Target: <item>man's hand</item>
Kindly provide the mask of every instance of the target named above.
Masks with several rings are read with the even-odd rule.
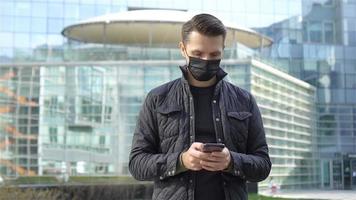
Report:
[[[182,153],[182,160],[184,167],[190,170],[197,171],[201,170],[202,168],[201,162],[202,160],[206,160],[210,157],[210,153],[206,153],[202,152],[203,144],[204,143],[194,142],[187,151]]]
[[[221,171],[227,169],[230,164],[231,160],[231,156],[229,151],[226,147],[220,152],[213,152],[208,154],[210,155],[206,158],[200,161],[200,164],[201,168],[210,171]]]

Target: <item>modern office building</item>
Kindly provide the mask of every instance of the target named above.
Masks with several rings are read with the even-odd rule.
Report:
[[[35,129],[32,133],[22,132],[26,137],[35,136],[34,143],[29,144],[32,140],[16,136],[12,137],[4,134],[8,141],[14,141],[14,145],[9,145],[13,157],[6,159],[21,169],[28,171],[23,174],[6,166],[3,172],[6,176],[31,175],[56,175],[67,174],[71,176],[80,175],[127,175],[128,155],[131,144],[131,139],[137,116],[144,97],[151,88],[180,76],[178,66],[182,61],[158,60],[160,61],[126,61],[110,63],[94,63],[39,64],[14,65],[8,71],[17,69],[17,73],[24,71],[32,71],[33,76],[27,78],[41,80],[30,84],[14,80],[6,81],[6,83],[16,83],[18,89],[26,86],[32,91],[39,91],[27,95],[23,94],[26,98],[38,99],[38,104],[26,105],[26,109],[36,108],[39,112],[26,114],[11,112],[2,115],[2,120],[6,117],[15,119],[13,123],[22,130]],[[296,188],[317,186],[319,178],[318,168],[316,159],[315,126],[315,88],[310,85],[257,60],[245,59],[230,59],[223,62],[223,67],[229,74],[228,80],[254,93],[262,113],[273,166],[270,178],[260,184],[260,189],[266,189],[273,176],[273,181],[285,188]],[[15,110],[22,105],[11,99],[1,105],[11,105]],[[20,121],[28,118],[38,123],[29,124],[20,123]],[[34,150],[15,152],[19,149],[29,148]],[[29,143],[15,143],[23,140]]]
[[[240,60],[229,62],[225,65],[225,69],[229,72],[229,77],[230,81],[237,85],[250,91],[255,97],[262,114],[267,140],[269,147],[271,160],[273,164],[272,170],[269,178],[259,184],[259,190],[267,190],[271,183],[279,186],[283,189],[310,188],[316,188],[320,183],[320,177],[319,166],[316,142],[316,126],[315,87],[294,77],[272,67],[260,61],[248,59],[246,60],[240,59]]]
[[[42,175],[90,175],[94,174],[119,175],[128,175],[128,156],[137,115],[145,95],[152,88],[179,76],[179,70],[173,70],[172,65],[165,60],[173,60],[171,55],[178,54],[178,49],[170,47],[179,41],[179,34],[182,23],[192,17],[184,12],[156,10],[120,13],[88,20],[79,24],[68,27],[63,32],[72,36],[77,34],[77,40],[83,40],[95,41],[103,30],[108,31],[103,39],[109,44],[115,43],[110,39],[116,39],[115,33],[120,32],[120,40],[116,43],[127,45],[120,48],[122,59],[118,61],[101,61],[79,62],[72,61],[60,62],[52,62],[40,64],[33,63],[2,65],[3,73],[14,75],[3,80],[5,89],[10,91],[15,95],[3,94],[9,100],[4,102],[4,106],[11,106],[12,110],[3,114],[15,120],[4,125],[4,127],[12,125],[14,129],[25,135],[30,135],[36,138],[30,145],[26,139],[21,142],[15,137],[8,138],[9,131],[4,129],[4,141],[10,141],[14,144],[6,145],[12,157],[5,159],[5,174],[11,176],[35,174]],[[249,46],[258,47],[262,38],[266,46],[272,42],[251,30],[229,26],[228,43],[232,45],[235,37],[239,37],[239,41]],[[40,113],[17,113],[18,98],[37,100],[26,109],[35,108]],[[157,68],[153,66],[140,67],[150,59],[139,59],[154,54],[166,61],[160,61],[165,68]],[[69,45],[68,51],[76,52],[77,55],[81,53],[81,47]],[[161,16],[172,16],[169,21],[163,24]],[[129,64],[133,57],[142,61],[137,63]],[[162,39],[161,34],[169,30],[168,37]],[[231,45],[227,45],[231,54],[236,53]],[[9,164],[17,166],[16,170],[9,168]],[[175,56],[175,60],[181,61],[181,57]],[[85,47],[87,51],[92,51],[91,47]],[[36,123],[29,124],[27,118]],[[7,86],[12,84],[18,85],[11,88]],[[31,152],[25,151],[31,145]],[[114,29],[124,29],[127,31],[118,31]],[[106,46],[100,50],[105,53]],[[98,43],[103,43],[100,36]],[[149,44],[148,49],[143,45]],[[135,21],[144,21],[139,24]],[[27,129],[34,130],[28,133]],[[177,18],[177,15],[185,15]],[[20,80],[14,78],[20,76]]]
[[[271,62],[276,62],[276,66],[292,75],[317,87],[317,103],[318,123],[317,127],[320,162],[322,175],[321,179],[323,188],[348,189],[356,188],[356,163],[355,159],[356,145],[355,119],[356,91],[355,83],[356,77],[356,60],[355,56],[356,48],[355,40],[356,36],[356,1],[352,0],[306,1],[301,1],[299,14],[272,24],[266,27],[257,29],[273,38],[275,42],[270,52]]]
[[[62,36],[61,31],[80,22],[97,19],[106,14],[137,10],[158,9],[169,9],[177,11],[209,12],[228,22],[252,29],[273,39],[272,46],[264,45],[269,39],[261,40],[253,46],[241,43],[247,39],[235,34],[236,43],[225,50],[225,58],[231,60],[234,67],[226,66],[230,80],[244,86],[255,94],[262,111],[272,155],[287,154],[285,158],[274,157],[273,180],[287,187],[297,187],[307,183],[327,188],[347,189],[356,187],[356,84],[356,60],[354,55],[356,51],[356,0],[259,0],[187,1],[173,1],[157,0],[153,1],[77,0],[40,0],[26,1],[8,0],[0,3],[0,121],[0,173],[14,176],[50,173],[93,174],[97,172],[118,175],[127,174],[126,159],[137,114],[145,95],[151,88],[179,76],[178,61],[182,59],[175,43],[168,42],[170,32],[162,33],[161,44],[147,36],[145,44],[132,34],[133,40],[130,45],[121,40],[115,44],[109,41],[85,42]],[[291,88],[296,87],[295,93],[278,87],[274,79],[267,78],[271,86],[260,87],[250,80],[276,75],[272,72],[264,73],[255,65],[270,65],[314,86],[316,95],[316,128],[312,126],[314,107],[304,102],[312,102],[314,88],[284,74],[278,78]],[[301,102],[296,101],[286,117],[278,108],[269,110],[263,102],[280,89],[281,100],[291,101],[295,98],[300,99],[299,93],[304,95]],[[254,58],[246,63],[246,72],[257,70],[241,80],[235,73],[245,58]],[[259,97],[261,91],[266,91],[266,96]],[[288,180],[283,179],[289,174],[294,174]],[[265,187],[268,182],[262,182],[260,187]],[[285,99],[284,93],[288,93],[289,97]],[[309,149],[313,151],[306,152],[301,149]],[[313,140],[314,129],[317,137]],[[315,164],[318,168],[312,173]],[[287,131],[280,130],[290,126]],[[107,35],[113,31],[104,31]],[[170,30],[178,28],[173,25]],[[313,144],[319,146],[315,150]]]

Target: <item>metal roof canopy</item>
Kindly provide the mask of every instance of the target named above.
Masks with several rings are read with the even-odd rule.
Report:
[[[182,24],[192,18],[196,13],[180,11],[164,10],[136,10],[110,14],[92,18],[66,27],[63,29],[62,34],[70,39],[88,43],[113,44],[138,45],[138,44],[159,45],[177,45],[180,40],[181,42],[181,30]],[[272,40],[268,37],[262,35],[253,30],[236,26],[227,22],[223,22],[227,29],[227,34],[225,44],[227,47],[232,46],[236,41],[250,48],[260,48],[265,46],[269,46],[272,44]]]

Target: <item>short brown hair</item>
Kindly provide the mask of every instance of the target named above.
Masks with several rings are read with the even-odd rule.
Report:
[[[226,34],[226,29],[224,25],[219,19],[212,15],[203,13],[204,14],[200,14],[196,15],[191,19],[185,23],[183,24],[181,32],[182,40],[184,43],[189,40],[188,39],[189,34],[193,31],[197,31],[201,34],[208,36],[217,36],[222,35],[224,40],[225,40]]]

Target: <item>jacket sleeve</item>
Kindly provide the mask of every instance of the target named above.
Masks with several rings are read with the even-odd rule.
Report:
[[[155,98],[150,92],[147,96],[139,114],[138,120],[136,126],[133,137],[131,150],[129,158],[129,170],[133,177],[138,180],[145,181],[153,180],[157,178],[162,180],[170,176],[174,176],[176,171],[176,164],[179,157],[180,152],[170,153],[160,153],[159,150],[159,135],[157,125],[157,119],[155,111]]]
[[[272,165],[269,157],[264,128],[261,115],[259,109],[253,96],[250,94],[250,111],[252,114],[251,118],[249,122],[247,144],[247,154],[238,153],[236,152],[230,151],[233,163],[233,167],[232,174],[238,176],[251,182],[258,182],[263,180],[267,178],[271,170]]]

